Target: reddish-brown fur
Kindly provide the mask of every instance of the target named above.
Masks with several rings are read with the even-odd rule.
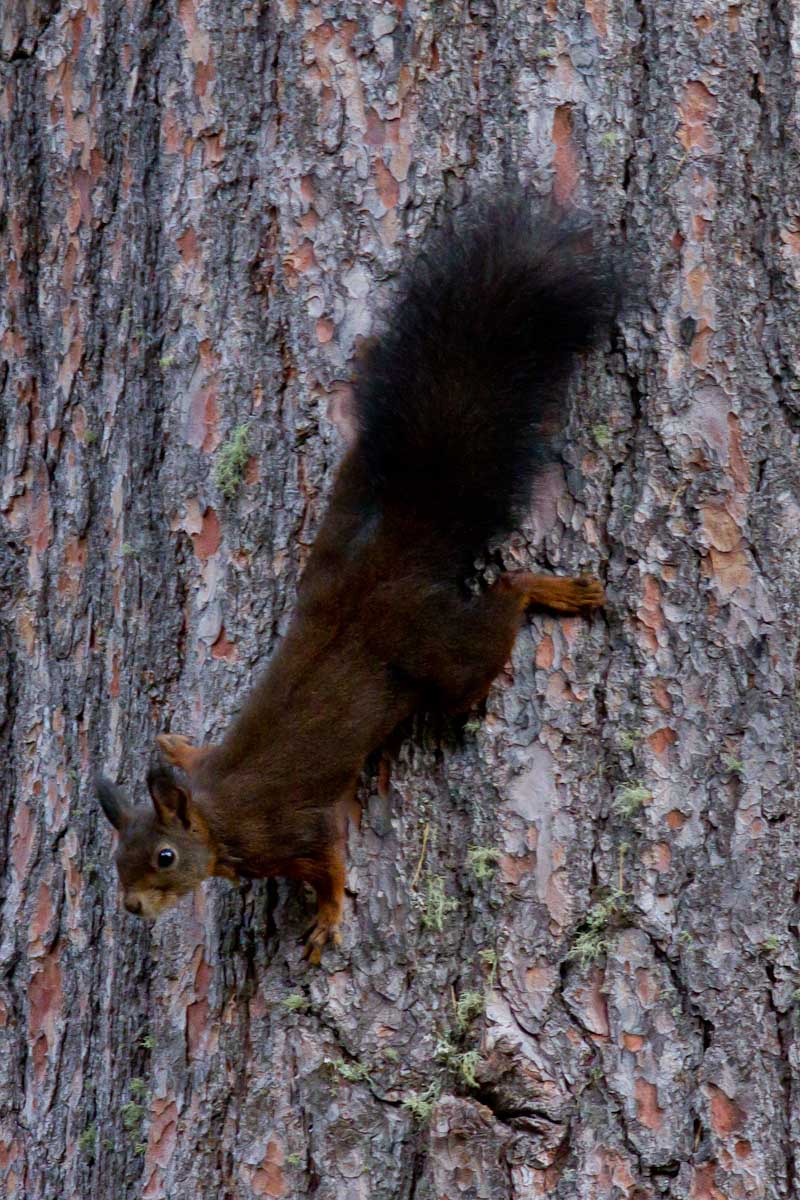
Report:
[[[543,577],[522,572],[504,575],[481,596],[470,595],[441,567],[448,562],[448,548],[424,525],[416,530],[408,513],[371,524],[361,520],[359,466],[351,458],[344,463],[301,584],[294,618],[270,665],[220,745],[199,749],[174,734],[159,737],[162,757],[185,772],[189,819],[194,815],[196,839],[209,854],[210,874],[251,877],[281,875],[304,880],[315,886],[320,907],[306,947],[315,962],[328,937],[338,937],[345,883],[345,817],[364,758],[407,716],[420,706],[436,705],[461,712],[483,698],[509,656],[526,606],[537,605],[564,614],[586,613],[604,602],[598,580]],[[142,885],[177,895],[183,890],[181,873],[152,871],[145,882],[139,869]],[[151,828],[137,831],[136,858],[142,858],[141,836],[170,844],[163,799]],[[118,859],[127,894],[137,893],[136,881],[125,868],[126,833],[123,825]]]
[[[398,329],[369,351],[366,382],[360,386],[360,438],[340,468],[330,504],[303,576],[290,629],[220,745],[198,748],[174,733],[158,738],[163,765],[148,777],[153,808],[131,807],[113,785],[99,779],[98,794],[106,814],[120,832],[117,863],[128,909],[152,918],[209,875],[256,877],[282,875],[308,881],[318,893],[318,911],[305,951],[316,962],[327,940],[339,937],[344,892],[346,816],[364,760],[415,709],[435,706],[458,713],[483,698],[509,656],[526,606],[537,605],[564,614],[586,613],[604,603],[601,584],[594,578],[556,579],[522,572],[504,575],[480,595],[469,593],[464,580],[477,550],[493,530],[506,528],[515,495],[529,475],[534,417],[543,421],[562,392],[570,361],[597,323],[599,285],[589,269],[576,266],[564,231],[545,235],[530,253],[531,222],[523,213],[503,209],[503,221],[483,218],[462,245],[449,243],[413,277]],[[506,358],[514,359],[513,387],[508,384]],[[463,322],[473,303],[475,332]]]

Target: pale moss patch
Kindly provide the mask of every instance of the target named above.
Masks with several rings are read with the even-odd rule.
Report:
[[[465,991],[458,998],[456,1005],[456,1022],[459,1030],[463,1030],[485,1011],[485,1000],[484,995],[476,991]]]
[[[439,932],[443,932],[447,915],[456,909],[458,905],[455,899],[447,897],[445,889],[445,882],[443,878],[438,876],[429,876],[426,882],[426,887],[423,904],[421,921],[424,929]]]
[[[415,1121],[423,1123],[429,1119],[440,1094],[440,1085],[434,1081],[424,1092],[409,1092],[402,1102],[402,1107],[410,1112]]]
[[[97,1129],[96,1124],[92,1123],[86,1127],[77,1140],[77,1145],[80,1152],[91,1159],[94,1159],[96,1150],[97,1140]]]
[[[287,996],[280,1001],[282,1005],[288,1012],[295,1012],[304,1010],[309,1007],[309,1002],[306,997],[298,993],[294,993]]]
[[[501,855],[500,849],[493,847],[472,846],[468,849],[467,862],[475,877],[480,882],[484,882],[492,878]]]
[[[333,1060],[326,1060],[327,1064],[334,1070],[344,1079],[349,1082],[353,1083],[357,1082],[370,1081],[370,1076],[368,1068],[364,1064],[357,1062],[349,1063],[340,1058]]]
[[[626,818],[630,818],[636,814],[644,803],[652,799],[652,792],[646,787],[640,784],[633,784],[624,787],[616,794],[612,802],[612,806],[617,814]]]
[[[444,1064],[448,1070],[459,1077],[467,1087],[476,1089],[479,1085],[476,1075],[477,1067],[481,1060],[479,1052],[475,1049],[463,1051],[448,1037],[444,1035],[437,1041],[434,1052],[436,1059]]]
[[[612,921],[620,918],[627,911],[627,900],[625,894],[619,890],[615,890],[604,899],[593,905],[577,933],[571,949],[567,955],[568,960],[577,961],[582,968],[586,968],[607,953],[609,945],[608,928]]]
[[[234,498],[241,483],[250,453],[250,428],[248,424],[242,424],[235,428],[228,439],[218,452],[214,473],[214,481],[225,499],[230,500]]]
[[[612,439],[611,432],[607,424],[597,424],[592,429],[592,434],[598,447],[604,450],[610,446]]]

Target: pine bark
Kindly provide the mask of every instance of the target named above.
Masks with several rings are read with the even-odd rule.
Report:
[[[86,1],[7,0],[0,16],[0,379],[3,458],[0,468],[0,1177],[9,1200],[313,1197],[317,1200],[785,1198],[800,1188],[797,707],[797,610],[800,603],[799,17],[789,0],[724,5],[707,0],[466,0]],[[421,230],[478,185],[511,175],[543,194],[592,208],[601,231],[625,247],[639,297],[610,342],[581,369],[561,463],[547,473],[527,523],[486,562],[602,575],[609,608],[591,621],[531,617],[482,717],[459,729],[417,720],[392,762],[364,772],[362,827],[351,830],[345,943],[312,969],[299,956],[310,900],[287,883],[212,884],[150,931],[119,910],[111,835],[92,797],[91,770],[100,765],[140,800],[156,733],[167,727],[208,741],[218,737],[280,637],[348,430],[352,356]],[[223,490],[219,465],[246,435],[247,465]]]

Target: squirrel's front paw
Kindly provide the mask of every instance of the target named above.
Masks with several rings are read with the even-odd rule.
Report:
[[[341,945],[341,938],[340,927],[337,916],[320,912],[304,936],[305,945],[302,957],[315,966],[320,963],[323,949],[329,940],[336,945]]]
[[[583,610],[590,610],[605,605],[605,595],[603,586],[600,580],[593,576],[584,575],[570,581],[573,588],[573,598],[576,608]]]

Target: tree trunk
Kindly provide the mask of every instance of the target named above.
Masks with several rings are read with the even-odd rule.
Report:
[[[0,19],[2,93],[0,382],[4,431],[0,491],[0,779],[2,783],[0,985],[0,1172],[9,1200],[312,1197],[316,1200],[795,1197],[799,1186],[796,669],[800,596],[798,98],[800,18],[788,0],[724,5],[706,0],[447,0],[194,2],[7,0]],[[111,832],[94,800],[90,772],[100,765],[139,801],[156,733],[167,727],[208,741],[218,737],[279,639],[348,429],[352,356],[421,230],[478,185],[511,173],[542,194],[592,206],[601,230],[626,245],[640,300],[579,378],[561,467],[548,473],[527,523],[500,552],[507,565],[599,573],[608,583],[608,611],[590,621],[531,617],[482,717],[461,731],[418,720],[392,764],[364,774],[362,827],[351,830],[345,943],[311,968],[299,956],[310,900],[285,881],[241,887],[215,882],[149,931],[119,909]]]

